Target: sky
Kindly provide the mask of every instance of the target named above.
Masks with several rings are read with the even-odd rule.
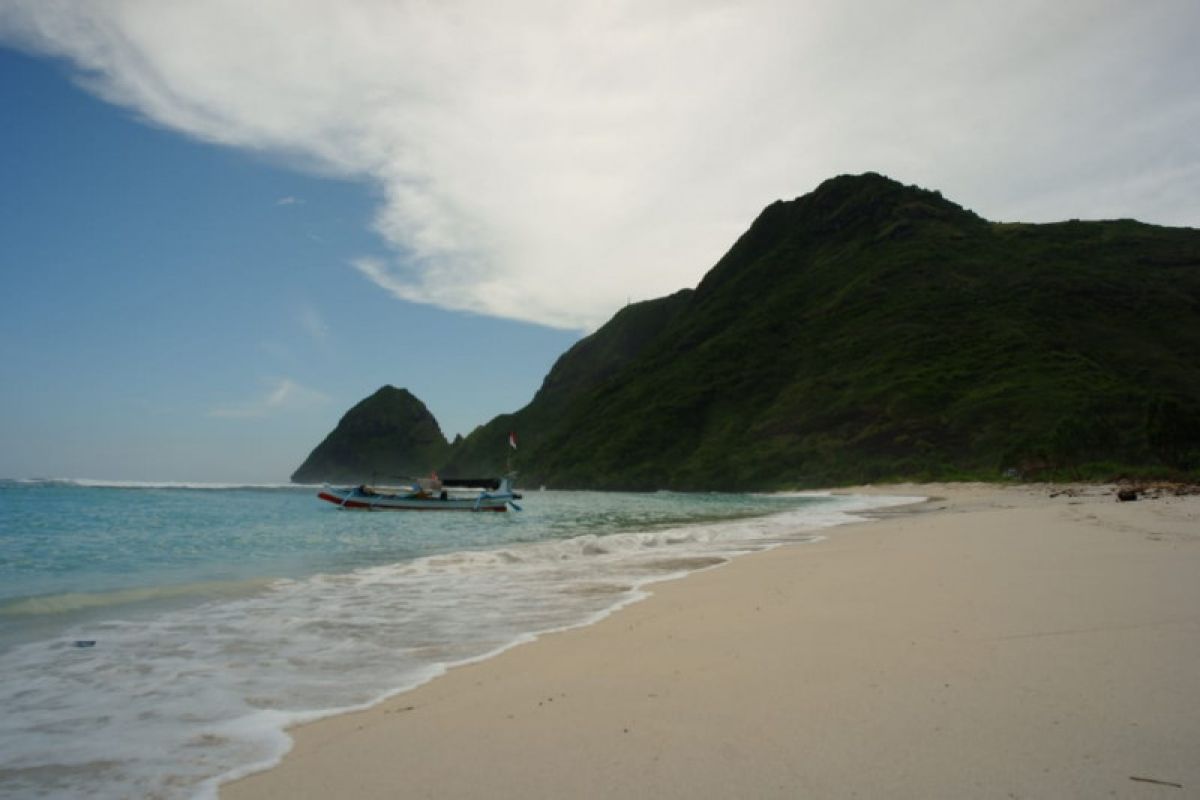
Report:
[[[350,406],[386,383],[407,388],[426,403],[449,437],[527,404],[556,357],[626,304],[693,286],[769,202],[800,196],[835,174],[875,171],[940,192],[989,219],[1032,222],[1129,217],[1164,225],[1200,226],[1200,4],[1192,0],[951,1],[507,2],[372,0],[0,0],[0,476],[243,482],[283,482]]]

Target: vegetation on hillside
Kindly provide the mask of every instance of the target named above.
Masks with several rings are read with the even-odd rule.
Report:
[[[771,204],[695,289],[628,307],[561,357],[529,406],[483,425],[451,449],[444,465],[462,472],[497,472],[507,461],[506,432],[517,429],[523,442],[516,463],[528,485],[619,489],[765,489],[888,480],[1023,477],[1111,478],[1120,475],[1197,475],[1200,463],[1200,230],[1156,227],[1129,220],[1038,225],[990,223],[934,193],[869,174],[831,179],[803,198]]]
[[[450,447],[434,417],[422,402],[405,389],[398,389],[389,385],[382,388],[350,409],[342,418],[335,429],[313,451],[290,478],[298,483],[343,482],[393,482],[397,479],[427,474],[431,465],[443,463],[447,459]]]

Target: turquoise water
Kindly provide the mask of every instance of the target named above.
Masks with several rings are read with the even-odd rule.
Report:
[[[348,513],[316,500],[313,488],[103,484],[65,481],[0,481],[0,729],[0,796],[212,797],[220,780],[273,763],[286,748],[285,725],[365,704],[426,681],[454,663],[485,657],[543,632],[588,623],[644,595],[645,585],[780,542],[802,541],[868,507],[895,503],[895,498],[718,494],[526,492],[522,512],[503,514]]]

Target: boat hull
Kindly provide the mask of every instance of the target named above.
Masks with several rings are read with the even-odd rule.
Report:
[[[318,498],[344,509],[368,511],[459,511],[474,512],[478,511],[507,512],[510,496],[473,498],[455,497],[444,499],[435,497],[419,498],[385,495],[365,495],[353,490],[326,489],[318,493]]]

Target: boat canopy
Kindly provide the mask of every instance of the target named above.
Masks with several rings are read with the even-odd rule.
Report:
[[[478,488],[490,490],[495,490],[500,488],[502,481],[498,478],[441,478],[440,482],[443,487],[454,488]]]

